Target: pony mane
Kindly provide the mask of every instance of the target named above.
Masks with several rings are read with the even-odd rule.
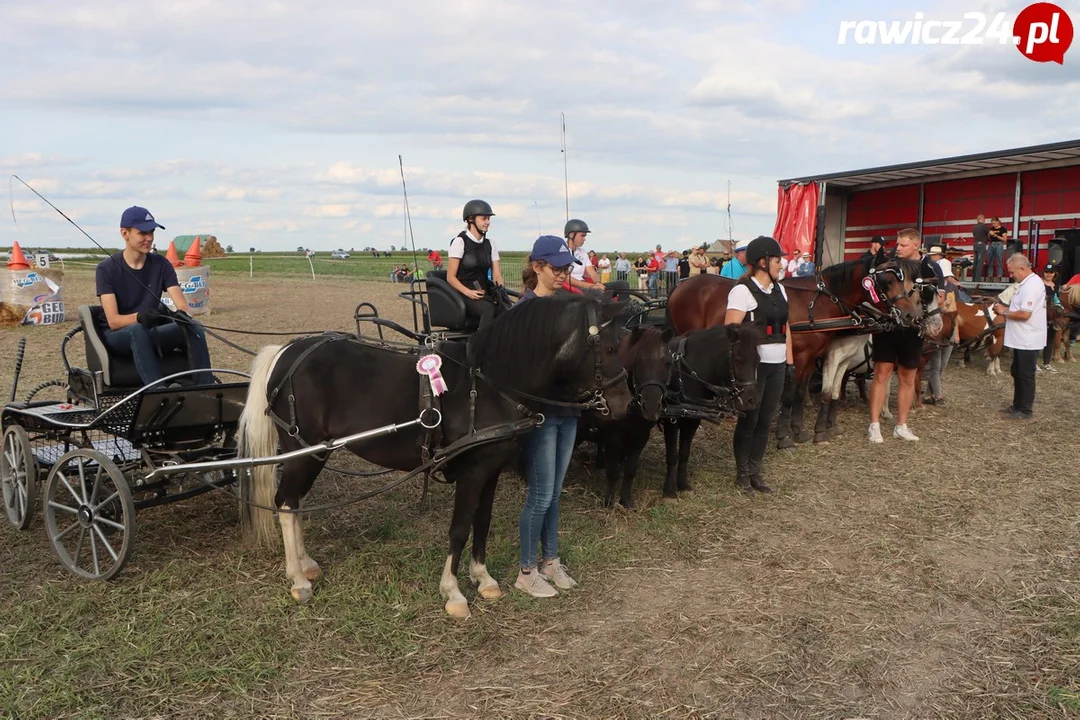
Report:
[[[547,350],[564,344],[573,328],[584,331],[586,306],[595,305],[599,314],[600,299],[578,295],[557,295],[531,299],[503,313],[494,321],[474,334],[468,341],[468,365],[481,369],[495,384],[507,384],[512,387],[522,385],[522,379],[550,377],[552,358]]]
[[[820,273],[823,281],[828,287],[845,287],[850,286],[856,269],[861,269],[863,277],[868,274],[873,258],[868,256],[854,259],[834,264],[821,269]]]
[[[896,258],[892,258],[888,262],[898,267],[904,274],[905,278],[914,278],[918,277],[921,271],[922,260],[913,260]]]
[[[1067,298],[1070,305],[1074,308],[1080,307],[1080,284],[1075,284],[1067,287]]]

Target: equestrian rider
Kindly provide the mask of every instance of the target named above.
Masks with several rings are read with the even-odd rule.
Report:
[[[785,289],[779,282],[784,253],[779,243],[771,237],[759,236],[748,244],[745,257],[749,272],[730,290],[724,324],[756,323],[765,327],[766,339],[758,348],[760,360],[757,372],[757,405],[738,419],[733,439],[737,469],[736,486],[744,492],[755,490],[762,492],[772,491],[761,479],[763,458],[768,444],[770,429],[781,400],[787,374],[794,376],[792,341],[788,328],[788,302]]]
[[[485,327],[505,306],[500,298],[503,281],[497,248],[487,236],[490,220],[494,215],[491,207],[485,200],[473,199],[464,205],[462,216],[468,227],[451,240],[448,256],[447,282],[463,295],[467,314],[479,318],[479,327]]]
[[[583,248],[588,234],[591,232],[588,226],[582,219],[569,219],[564,226],[564,236],[567,240],[567,244],[576,261],[572,269],[569,284],[573,287],[583,290],[596,290],[603,291],[606,287],[600,283],[600,278],[596,268],[592,264],[587,252]]]
[[[545,421],[524,437],[523,460],[527,482],[526,497],[519,520],[520,559],[519,574],[513,586],[534,597],[552,597],[558,594],[557,588],[565,590],[575,587],[578,583],[567,573],[558,556],[559,532],[559,500],[575,443],[580,409],[546,405],[542,408]],[[539,297],[550,297],[560,290],[564,281],[578,262],[562,238],[546,234],[535,241],[529,260],[533,272],[532,279],[515,307]],[[541,548],[542,562],[537,566],[537,545]]]

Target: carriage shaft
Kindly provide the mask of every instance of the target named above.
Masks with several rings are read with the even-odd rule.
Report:
[[[282,463],[293,459],[336,450],[348,444],[395,433],[401,430],[421,424],[421,417],[414,420],[399,424],[391,424],[288,452],[268,457],[244,458],[180,464],[160,467],[155,469],[144,477],[144,483],[168,475],[182,473],[201,472],[230,469],[241,469]]]

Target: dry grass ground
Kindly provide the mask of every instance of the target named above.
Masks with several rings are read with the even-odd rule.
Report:
[[[563,554],[581,588],[543,603],[514,593],[497,602],[474,601],[472,619],[458,623],[444,616],[437,589],[449,516],[451,489],[437,485],[428,512],[417,511],[418,486],[307,521],[307,546],[326,571],[312,602],[300,608],[290,600],[281,557],[240,544],[234,505],[222,496],[205,496],[140,514],[135,552],[125,572],[111,584],[84,583],[64,572],[51,550],[39,515],[27,533],[0,530],[0,716],[21,718],[368,717],[1050,718],[1080,715],[1080,585],[1076,411],[1080,365],[1059,366],[1059,375],[1039,375],[1036,421],[1019,425],[998,419],[996,411],[1009,400],[1010,380],[952,365],[945,376],[949,407],[921,409],[910,421],[922,442],[871,447],[864,440],[865,410],[854,401],[841,412],[842,436],[831,444],[769,454],[766,478],[778,492],[746,499],[732,491],[731,425],[704,428],[695,447],[692,474],[696,492],[673,507],[658,504],[663,445],[655,440],[646,453],[633,514],[601,510],[598,479],[584,461],[574,463],[563,503]],[[212,324],[260,329],[349,328],[355,302],[373,299],[384,313],[403,321],[409,311],[389,284],[233,278],[214,285]],[[60,374],[57,346],[67,327],[0,330],[0,389],[7,393],[15,344],[22,335],[31,341],[21,390]],[[508,590],[515,572],[522,482],[507,473],[498,492],[489,566]],[[326,475],[317,483],[312,502],[344,498],[376,483]],[[92,277],[70,272],[64,290],[71,306],[92,299]],[[245,369],[248,358],[213,342],[214,364]]]

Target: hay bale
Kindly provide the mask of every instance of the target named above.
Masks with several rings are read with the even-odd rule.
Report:
[[[211,235],[209,236],[204,236],[202,246],[202,254],[204,258],[212,258],[225,257],[226,253],[219,243],[216,236]]]

